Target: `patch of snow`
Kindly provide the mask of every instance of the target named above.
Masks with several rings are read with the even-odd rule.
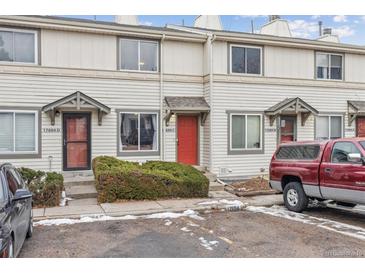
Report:
[[[172,223],[173,222],[169,220],[165,220],[165,224],[166,226],[170,226]]]
[[[68,200],[69,201],[74,199],[67,197],[66,196],[66,192],[64,191],[62,191],[61,196],[61,198],[59,206],[63,207],[66,206]]]
[[[221,200],[216,200],[201,202],[197,204],[200,205],[225,205],[230,207],[232,206],[241,208],[245,206],[245,204],[238,200],[234,200],[220,199]]]
[[[217,246],[220,243],[217,241],[209,241],[204,238],[205,237],[200,237],[199,240],[200,240],[200,244],[208,250],[213,250],[213,247]]]
[[[189,222],[188,225],[194,227],[199,227],[199,225],[192,222]]]
[[[307,224],[314,225],[318,227],[352,237],[363,240],[365,240],[365,229],[361,227],[347,224],[338,222],[323,218],[315,217],[306,214],[293,212],[288,210],[284,207],[281,206],[263,207],[247,206],[246,210],[253,212],[266,214],[291,220]]]
[[[132,215],[128,215],[117,217],[110,216],[102,214],[91,215],[81,216],[80,219],[65,219],[67,218],[59,219],[51,219],[43,220],[36,222],[34,222],[34,226],[38,226],[67,225],[82,223],[89,223],[101,221],[113,221],[124,220],[147,219],[164,219],[168,218],[171,219],[183,217],[187,217],[198,220],[204,220],[204,218],[198,215],[198,213],[193,210],[186,210],[185,212],[179,213],[168,212],[164,213],[159,213],[147,215],[142,215],[138,216]]]
[[[186,227],[184,227],[180,229],[182,230],[180,231],[188,232],[192,231]]]

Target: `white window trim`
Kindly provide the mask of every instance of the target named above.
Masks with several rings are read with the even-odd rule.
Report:
[[[119,65],[119,70],[121,71],[128,72],[132,72],[151,73],[155,74],[159,73],[159,43],[158,41],[139,39],[119,38],[119,61],[118,59]],[[138,42],[138,70],[124,69],[121,68],[121,61],[122,55],[121,50],[122,45],[121,40],[125,40],[134,41]],[[157,45],[156,50],[156,60],[157,70],[155,71],[145,70],[141,70],[140,67],[141,66],[140,61],[140,43],[143,42],[152,43]]]
[[[14,62],[8,61],[0,61],[0,64],[13,65],[37,65],[39,64],[38,59],[38,31],[34,30],[21,29],[13,28],[0,28],[0,31],[14,32],[23,33],[30,33],[34,34],[34,62],[18,62],[12,61]]]
[[[317,51],[315,57],[315,76],[317,80],[328,81],[344,81],[344,54],[334,53],[329,52],[325,52]],[[324,54],[329,55],[329,59],[328,63],[329,67],[328,66],[329,72],[329,78],[318,78],[317,73],[317,58],[318,54]],[[339,56],[343,57],[341,59],[341,79],[331,79],[331,60],[330,56],[332,55]]]
[[[38,136],[39,130],[39,126],[38,119],[39,121],[38,115],[38,111],[26,110],[12,110],[8,109],[10,110],[0,110],[0,113],[12,113],[13,115],[13,151],[0,151],[0,155],[14,155],[21,154],[19,155],[28,154],[38,154],[38,145],[39,134]],[[18,113],[30,113],[35,114],[35,150],[33,151],[15,151],[15,137],[16,139],[15,132],[15,114],[17,114]]]
[[[343,126],[343,122],[344,120],[343,115],[337,114],[321,114],[317,116],[320,117],[327,117],[328,119],[328,135],[326,140],[332,140],[330,134],[331,136],[331,127],[330,118],[333,117],[340,117],[341,119],[341,137],[339,138],[343,138],[344,137]],[[315,139],[318,140],[318,138],[319,137],[315,136]],[[317,130],[315,130],[315,134],[317,135]]]
[[[230,150],[233,151],[259,151],[263,149],[263,115],[260,113],[248,113],[250,114],[242,113],[230,113],[230,133],[229,131],[230,139]],[[247,117],[249,116],[259,116],[260,118],[260,147],[258,148],[247,148],[247,123]],[[232,129],[233,131],[232,122],[232,116],[245,116],[245,148],[233,148],[232,145]]]
[[[230,44],[230,59],[229,70],[230,74],[234,75],[238,75],[257,76],[263,76],[263,59],[262,61],[263,48],[259,46],[246,45],[240,44]],[[243,73],[233,72],[232,69],[232,49],[233,47],[248,48],[259,49],[260,51],[260,74],[248,73]],[[247,70],[247,60],[245,65],[246,67],[246,72]]]
[[[140,112],[122,111],[120,112],[119,113],[120,117],[119,118],[120,122],[119,127],[119,131],[118,138],[121,138],[121,135],[120,130],[122,126],[121,121],[122,114],[137,114],[138,118],[137,122],[138,124],[138,150],[123,150],[123,145],[121,141],[119,147],[119,152],[127,153],[132,152],[144,153],[145,152],[158,152],[159,150],[159,117],[158,112]],[[143,114],[152,114],[156,115],[156,122],[157,140],[156,149],[148,150],[140,150],[140,115]]]

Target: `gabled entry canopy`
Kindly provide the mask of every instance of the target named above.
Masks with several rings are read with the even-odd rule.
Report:
[[[101,125],[102,121],[103,115],[110,113],[110,108],[94,99],[90,97],[79,91],[74,93],[53,102],[44,106],[41,110],[48,114],[51,120],[51,124],[54,125],[55,123],[55,119],[56,111],[61,107],[65,107],[74,109],[79,110],[87,108],[96,108],[98,111],[98,124]]]
[[[365,116],[365,101],[353,101],[349,100],[348,102],[347,100],[348,106],[348,114],[349,118],[348,120],[348,124],[350,127],[352,123],[357,117],[358,116]]]
[[[300,113],[301,115],[301,122],[302,126],[304,126],[306,121],[311,114],[316,115],[319,113],[315,108],[311,106],[300,98],[298,97],[294,97],[296,98],[287,98],[284,100],[265,110],[265,114],[269,116],[270,120],[270,125],[272,126],[275,120],[279,115],[284,114],[296,114]]]
[[[187,97],[169,96],[165,96],[165,100],[167,107],[167,113],[164,118],[167,126],[170,119],[173,114],[185,113],[201,113],[201,124],[204,125],[204,123],[210,110],[210,107],[204,98],[205,97]]]

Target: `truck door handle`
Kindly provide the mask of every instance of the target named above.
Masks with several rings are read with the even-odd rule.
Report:
[[[326,168],[323,170],[327,173],[329,173],[333,170],[330,168]]]

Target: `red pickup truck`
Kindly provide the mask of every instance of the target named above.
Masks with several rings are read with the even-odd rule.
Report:
[[[301,212],[307,207],[310,198],[314,198],[318,200],[334,200],[338,205],[353,207],[358,204],[365,204],[365,138],[346,138],[321,142],[317,141],[284,143],[279,146],[273,156],[270,165],[270,187],[283,192],[285,205],[290,211]]]

